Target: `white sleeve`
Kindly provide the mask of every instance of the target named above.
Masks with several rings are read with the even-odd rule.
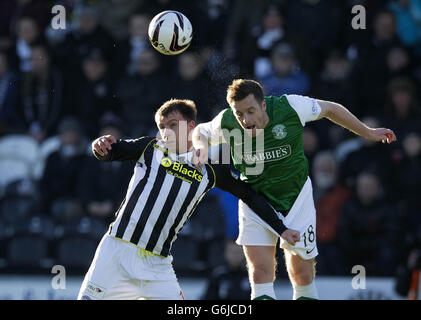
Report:
[[[220,143],[225,143],[225,140],[222,131],[221,123],[223,114],[226,110],[223,110],[211,121],[205,123],[201,123],[199,126],[201,135],[202,134],[208,138],[211,145],[222,144]]]
[[[298,115],[303,126],[305,126],[305,122],[313,121],[317,119],[321,111],[321,108],[319,104],[316,99],[305,96],[297,95],[286,95],[287,99],[292,108],[295,110]]]

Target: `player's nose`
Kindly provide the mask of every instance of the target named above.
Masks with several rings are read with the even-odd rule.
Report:
[[[167,141],[169,136],[168,131],[165,127],[161,132],[162,139],[165,141]]]
[[[243,120],[243,123],[246,127],[252,125],[250,117],[246,114],[243,117],[242,122]]]

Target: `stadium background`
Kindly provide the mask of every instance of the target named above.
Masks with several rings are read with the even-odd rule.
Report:
[[[330,297],[351,284],[352,266],[363,265],[370,281],[380,280],[377,293],[366,298],[407,297],[411,272],[420,268],[421,213],[419,192],[421,181],[420,91],[421,85],[421,0],[357,1],[310,0],[280,1],[203,0],[199,1],[165,0],[85,0],[1,0],[0,8],[0,298],[57,298],[58,292],[51,291],[52,265],[64,265],[69,285],[76,291],[98,244],[123,196],[132,171],[133,163],[98,163],[89,152],[90,141],[106,132],[122,138],[157,134],[152,115],[162,102],[172,97],[193,99],[198,105],[199,121],[207,121],[225,107],[225,87],[236,77],[246,77],[261,80],[267,95],[300,94],[341,103],[369,125],[390,127],[399,140],[392,145],[372,144],[325,120],[309,124],[304,130],[304,148],[310,164],[317,210],[317,238],[320,255],[317,260],[317,277],[322,297]],[[238,233],[236,199],[215,189],[201,203],[173,246],[174,266],[183,287],[194,298],[239,298],[236,293],[248,291],[246,269],[236,267],[244,263],[232,242]],[[179,10],[192,21],[194,36],[190,48],[179,56],[163,56],[154,51],[147,40],[147,24],[155,14],[168,9]],[[282,256],[278,253],[277,288],[282,298],[291,298]],[[51,27],[51,8],[57,3],[66,7],[66,30],[56,30]],[[353,5],[363,5],[366,11],[366,29],[352,29]],[[38,296],[31,295],[31,288],[38,288]],[[354,292],[354,297],[364,298],[364,293]],[[75,298],[69,292],[64,298]],[[220,285],[208,288],[208,283]]]

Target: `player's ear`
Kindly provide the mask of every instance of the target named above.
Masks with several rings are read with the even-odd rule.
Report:
[[[262,110],[265,111],[266,111],[266,101],[267,100],[263,99],[262,103],[261,107],[262,105]]]
[[[193,130],[196,126],[196,122],[194,120],[190,120],[188,123],[188,126],[190,130]]]

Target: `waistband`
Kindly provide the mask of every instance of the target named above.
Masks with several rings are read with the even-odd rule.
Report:
[[[138,249],[137,254],[140,258],[142,258],[148,256],[156,256],[160,257],[165,258],[165,257],[153,252],[147,250],[129,241],[114,236],[108,235],[110,237],[118,240],[131,245],[137,248]]]

